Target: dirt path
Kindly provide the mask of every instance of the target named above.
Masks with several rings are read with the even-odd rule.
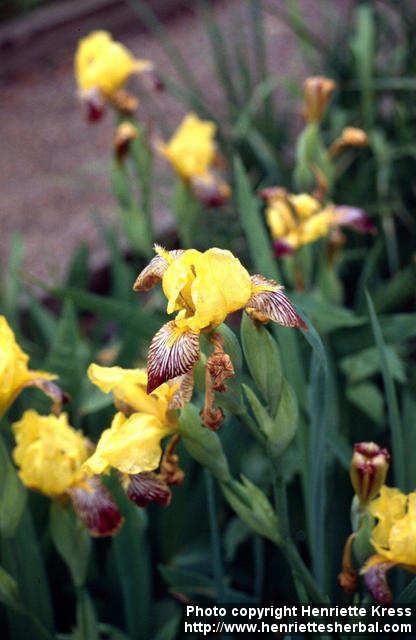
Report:
[[[87,240],[92,248],[95,262],[102,262],[105,252],[91,216],[92,211],[98,211],[107,221],[116,221],[117,214],[109,183],[109,148],[113,131],[113,119],[110,113],[103,122],[93,126],[83,122],[76,98],[72,67],[72,57],[78,38],[93,28],[110,27],[115,37],[119,38],[139,56],[151,59],[165,72],[169,71],[169,63],[159,43],[150,35],[140,30],[128,7],[122,7],[113,22],[110,16],[94,15],[78,25],[66,25],[44,37],[38,48],[27,43],[20,52],[11,50],[3,57],[3,72],[0,123],[2,150],[0,162],[0,261],[7,259],[11,233],[18,231],[23,235],[26,246],[26,268],[35,275],[53,281],[64,271],[72,252],[81,240]],[[170,17],[166,24],[171,37],[186,57],[202,85],[209,89],[213,101],[217,100],[207,41],[202,23],[186,9]],[[277,18],[269,18],[267,28],[271,55],[276,61],[276,72],[286,76],[301,75],[302,65],[290,32]],[[164,94],[157,99],[169,126],[174,127],[186,109],[174,99]],[[231,19],[233,10],[241,9],[242,0],[216,2],[215,11],[225,25]],[[167,224],[169,213],[161,207],[157,214],[157,226]],[[305,3],[312,16],[314,2]],[[6,62],[11,60],[13,55],[12,71]]]

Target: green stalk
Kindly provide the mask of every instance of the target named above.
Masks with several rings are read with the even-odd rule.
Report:
[[[183,179],[178,178],[175,186],[173,207],[178,227],[178,232],[181,243],[181,248],[191,248],[195,243],[195,234],[196,224],[199,217],[200,210],[200,206],[188,186]]]
[[[212,476],[208,470],[204,468],[204,473],[207,496],[208,509],[210,529],[211,539],[212,561],[213,574],[217,592],[217,603],[223,603],[226,601],[224,584],[224,573],[221,555],[221,539],[217,520],[215,502],[215,495],[214,482]]]

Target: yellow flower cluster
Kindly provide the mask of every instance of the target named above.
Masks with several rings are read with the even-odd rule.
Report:
[[[95,31],[79,41],[75,57],[75,75],[80,91],[86,92],[96,88],[107,98],[111,98],[117,91],[123,87],[132,74],[149,70],[153,67],[149,61],[136,59],[124,45],[113,40],[111,34],[105,31]]]
[[[27,410],[19,421],[13,424],[13,430],[16,441],[13,457],[20,470],[19,474],[24,484],[30,488],[35,489],[50,497],[54,497],[62,495],[75,485],[83,481],[85,476],[82,466],[90,454],[90,447],[87,441],[80,432],[75,430],[69,425],[67,415],[63,413],[58,417],[53,415],[43,416],[32,410]]]

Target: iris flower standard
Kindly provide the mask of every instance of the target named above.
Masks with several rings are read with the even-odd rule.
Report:
[[[28,488],[38,491],[51,498],[60,499],[70,498],[77,514],[90,531],[93,536],[108,536],[117,532],[122,523],[122,519],[108,491],[96,475],[86,474],[83,465],[91,453],[92,445],[81,433],[70,426],[67,416],[63,413],[59,416],[51,415],[43,416],[32,410],[27,410],[19,421],[12,425],[16,440],[16,446],[12,456],[19,469],[19,475],[22,481]]]
[[[191,372],[199,357],[199,337],[201,333],[209,333],[218,327],[230,313],[243,309],[257,322],[272,320],[284,326],[307,328],[283,291],[283,287],[276,282],[258,274],[251,276],[236,257],[230,251],[214,248],[202,252],[192,249],[184,251],[168,251],[156,245],[156,255],[149,264],[139,275],[134,286],[134,291],[148,291],[160,281],[168,301],[167,314],[178,312],[175,319],[164,325],[153,338],[148,355],[148,379],[147,392],[151,392],[165,382],[177,376]]]
[[[218,154],[215,141],[216,125],[212,122],[199,119],[194,113],[189,113],[184,119],[168,143],[160,142],[158,146],[159,151],[171,164],[180,177],[189,184],[196,197],[207,206],[222,206],[230,196],[230,188],[218,175],[215,169]]]
[[[175,465],[177,459],[170,448],[163,458],[161,474],[157,477],[153,472],[160,466],[162,455],[161,441],[168,436],[175,436],[177,421],[176,409],[180,408],[189,400],[192,393],[192,382],[189,375],[162,385],[150,395],[146,394],[147,374],[144,369],[123,369],[119,367],[102,367],[96,364],[91,364],[88,370],[89,379],[105,393],[113,392],[114,404],[120,410],[115,414],[110,428],[103,431],[94,453],[84,464],[83,468],[89,473],[97,474],[106,473],[113,467],[121,474],[122,484],[129,498],[142,507],[152,500],[167,505],[171,497],[169,485],[178,483],[184,477]]]

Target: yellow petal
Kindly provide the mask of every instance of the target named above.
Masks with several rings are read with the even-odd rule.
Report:
[[[160,146],[160,151],[171,163],[179,174],[185,179],[189,179],[195,176],[202,176],[207,173],[215,158],[216,148],[214,138],[216,130],[216,125],[212,122],[199,119],[194,113],[190,113],[184,119],[169,142]]]
[[[197,331],[218,326],[224,321],[227,315],[245,306],[251,295],[251,281],[250,276],[238,259],[234,257],[232,253],[226,250],[214,248],[202,253],[195,265],[195,272],[196,276],[191,287],[192,300],[195,311],[194,316],[188,320],[188,325],[192,330]]]
[[[103,432],[99,441],[95,452],[84,465],[84,469],[87,473],[96,474],[102,473],[112,467],[123,473],[130,474],[152,471],[158,467],[161,456],[161,440],[171,432],[173,428],[162,425],[158,419],[153,416],[138,413],[126,418],[119,412],[114,418],[111,427]]]
[[[114,41],[109,33],[104,31],[97,31],[80,40],[75,57],[75,73],[79,89],[85,92],[97,87],[105,96],[110,97],[125,84],[129,76],[133,73],[151,69],[151,62],[136,59],[125,46],[118,42]]]
[[[124,369],[118,366],[110,367],[103,367],[96,364],[91,364],[88,369],[88,375],[91,381],[95,384],[105,393],[113,392],[114,398],[118,401],[130,407],[136,412],[141,412],[156,416],[162,422],[169,422],[171,417],[167,415],[170,403],[176,390],[166,384],[161,386],[149,396],[146,390],[148,379],[146,369]]]
[[[75,430],[69,425],[67,415],[63,413],[58,417],[54,415],[43,416],[32,410],[27,410],[19,422],[14,423],[12,427],[16,438],[16,446],[13,453],[14,460],[19,468],[19,475],[23,483],[30,488],[38,490],[49,496],[61,495],[76,483],[80,482],[85,475],[81,468],[89,454],[88,442],[80,432]]]
[[[164,273],[162,282],[163,290],[168,300],[167,313],[169,314],[177,310],[184,309],[189,312],[193,311],[193,303],[191,295],[191,285],[195,278],[195,266],[201,254],[198,250],[190,249],[184,252],[173,260]]]

